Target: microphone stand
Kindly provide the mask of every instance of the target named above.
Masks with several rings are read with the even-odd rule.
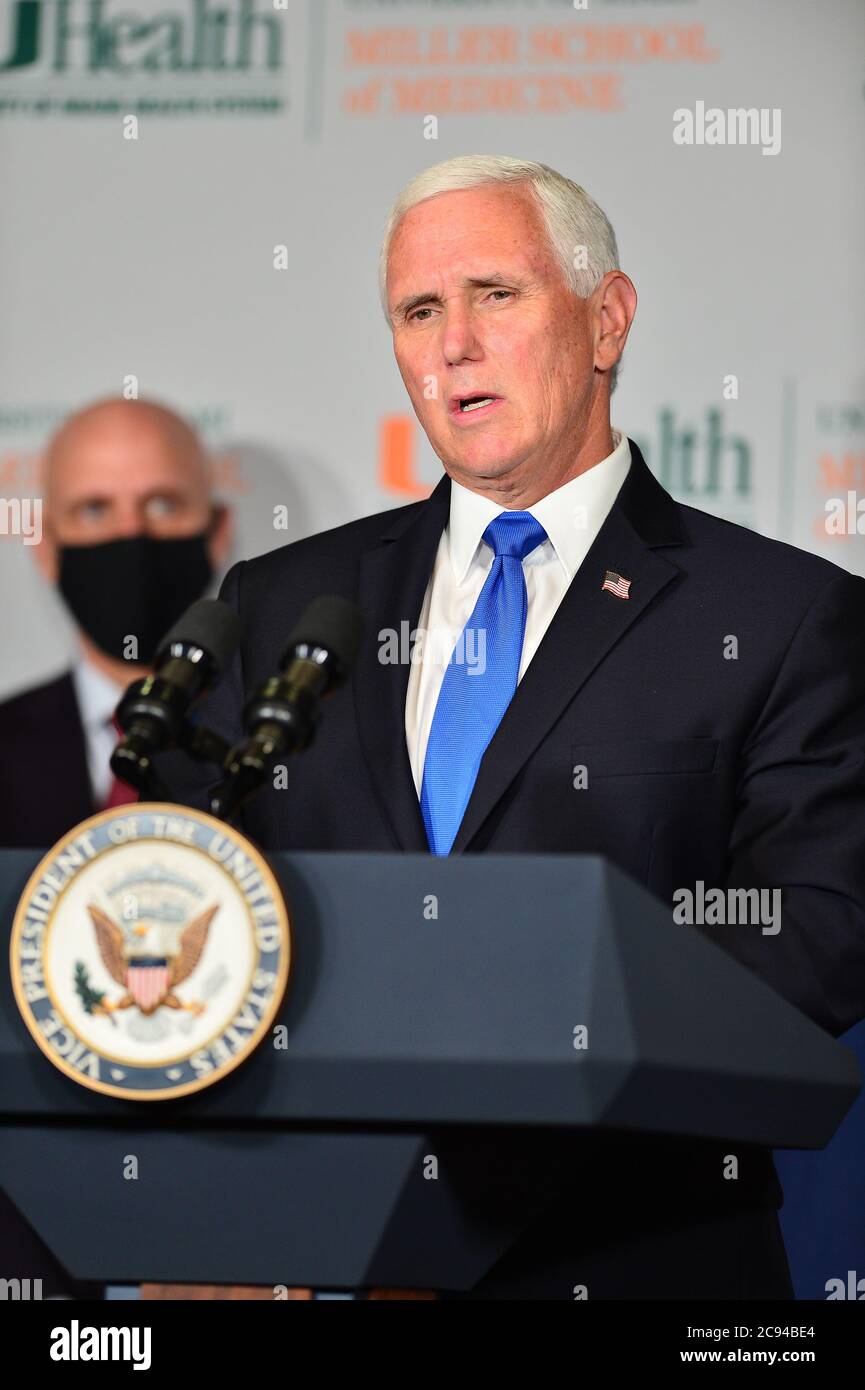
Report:
[[[149,730],[133,721],[112,754],[110,761],[111,769],[116,776],[139,791],[143,800],[172,801],[172,797],[155,767],[152,758],[152,740]],[[179,729],[175,746],[200,761],[211,762],[223,768],[232,748],[226,739],[201,725],[185,719]]]
[[[321,718],[319,701],[326,695],[336,664],[325,651],[322,661],[306,655],[294,662],[289,670],[267,680],[244,709],[244,723],[249,733],[247,738],[229,750],[223,762],[223,780],[210,796],[211,814],[230,823],[243,804],[262,786],[276,758],[303,751],[313,740]]]

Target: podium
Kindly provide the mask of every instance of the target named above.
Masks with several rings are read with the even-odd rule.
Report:
[[[274,1039],[215,1087],[179,1100],[142,1104],[100,1095],[79,1086],[52,1067],[34,1044],[16,1009],[7,972],[0,1011],[0,1186],[68,1271],[82,1281],[469,1289],[567,1180],[588,1134],[659,1135],[781,1148],[818,1148],[830,1141],[862,1083],[855,1057],[704,935],[673,923],[671,911],[607,862],[593,856],[455,856],[292,853],[267,856],[285,891],[292,927],[292,968]],[[0,910],[8,931],[19,896],[40,853],[0,850]],[[134,1156],[138,1176],[123,1177]]]

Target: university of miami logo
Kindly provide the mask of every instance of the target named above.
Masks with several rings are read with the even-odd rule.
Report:
[[[110,1095],[139,1100],[168,1099],[212,1085],[246,1058],[269,1030],[283,997],[289,969],[290,941],[286,908],[276,880],[259,853],[241,834],[211,816],[168,804],[140,803],[100,813],[77,826],[38,864],[22,895],[13,925],[11,956],[13,986],[18,1007],[35,1041],[55,1066],[81,1084]]]

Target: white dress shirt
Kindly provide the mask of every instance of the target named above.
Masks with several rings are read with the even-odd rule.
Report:
[[[442,534],[417,627],[424,635],[421,659],[411,664],[405,711],[405,731],[413,778],[420,797],[426,748],[443,677],[458,638],[467,624],[493,562],[494,552],[481,538],[489,523],[505,510],[498,504],[452,481],[449,521]],[[612,429],[613,452],[597,464],[526,509],[545,529],[548,539],[522,561],[527,591],[527,617],[518,678],[522,679],[560,603],[605,520],[629,471],[631,459],[627,436]],[[472,649],[467,643],[465,661],[472,660]]]
[[[80,660],[72,667],[72,678],[85,738],[87,761],[94,801],[101,807],[107,799],[114,779],[108,762],[119,738],[112,724],[112,717],[123,692],[122,688],[84,660]]]

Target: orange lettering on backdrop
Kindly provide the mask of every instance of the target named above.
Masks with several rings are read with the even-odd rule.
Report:
[[[414,440],[414,422],[411,417],[403,415],[385,416],[381,423],[379,442],[379,483],[386,490],[415,498],[426,498],[432,489],[422,483],[415,477]]]
[[[349,30],[346,36],[346,66],[370,66],[394,63],[417,63],[420,59],[419,31],[410,29],[381,29],[371,31]]]
[[[687,27],[672,25],[655,28],[637,24],[629,26],[539,26],[527,32],[529,61],[598,63],[603,62],[641,63],[648,61],[678,61],[703,62],[717,60],[718,50],[706,48],[704,27],[700,25]]]
[[[505,27],[495,28],[481,28],[462,29],[456,32],[457,45],[456,50],[449,58],[456,64],[485,64],[517,61],[519,54],[518,32],[514,29]]]
[[[845,453],[841,465],[833,454],[826,452],[820,455],[818,461],[825,488],[829,492],[843,491],[856,488],[858,478],[859,485],[865,487],[865,454],[858,456],[853,453]]]
[[[505,26],[472,26],[463,28],[401,29],[350,30],[346,33],[346,67],[397,65],[478,65],[518,61],[519,55],[519,30]]]
[[[396,76],[392,81],[392,109],[395,113],[435,111],[439,113],[463,113],[493,109],[512,112],[565,111],[579,108],[614,112],[623,109],[620,93],[621,76],[616,73],[597,73],[581,77],[557,74],[527,75],[518,77],[468,76],[410,79]]]
[[[363,86],[346,91],[343,95],[342,103],[345,111],[353,115],[369,115],[378,113],[383,82],[379,77],[368,80]]]
[[[34,453],[16,453],[0,456],[0,483],[6,488],[18,489],[21,494],[27,491],[32,492],[41,486],[41,455]]]

